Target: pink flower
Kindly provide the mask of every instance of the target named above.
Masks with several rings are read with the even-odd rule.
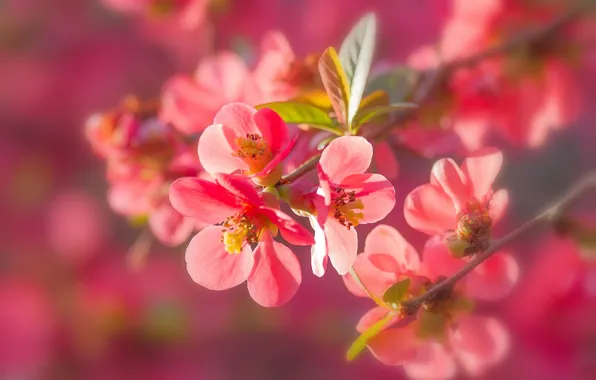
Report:
[[[215,176],[216,183],[194,178],[182,178],[175,181],[170,188],[170,199],[174,208],[184,215],[204,223],[213,224],[197,234],[191,241],[186,251],[186,260],[188,272],[195,282],[211,290],[226,290],[247,281],[250,295],[259,304],[266,307],[281,306],[290,300],[296,292],[301,281],[300,265],[293,252],[284,245],[273,240],[278,231],[290,243],[300,245],[309,245],[314,243],[312,236],[307,230],[277,208],[267,206],[262,196],[258,194],[253,185],[242,176],[221,174]],[[251,249],[251,244],[257,244],[255,249]]]
[[[314,275],[321,276],[325,273],[328,256],[339,275],[347,274],[357,255],[358,239],[355,227],[361,224],[379,222],[391,211],[395,203],[395,191],[390,182],[380,174],[364,173],[370,165],[373,155],[372,145],[363,137],[355,136],[344,136],[333,140],[323,152],[318,165],[318,171],[320,186],[319,193],[324,197],[324,206],[317,209],[317,215],[310,218],[315,234],[315,244],[312,248],[312,266]]]
[[[289,138],[287,127],[283,120],[273,111],[268,109],[257,110],[245,104],[239,103],[235,103],[224,106],[214,118],[214,124],[208,127],[201,136],[198,147],[199,158],[206,171],[211,174],[218,173],[230,174],[239,171],[254,178],[255,182],[264,186],[275,184],[281,178],[282,172],[281,161],[289,154],[293,144]]]
[[[378,306],[368,311],[360,320],[356,328],[361,334],[386,317],[394,316],[379,334],[368,341],[368,348],[375,357],[384,364],[392,366],[403,366],[409,377],[419,379],[451,379],[457,374],[457,362],[471,376],[481,375],[486,369],[502,360],[507,353],[509,345],[507,333],[501,323],[494,319],[468,314],[466,298],[461,298],[460,293],[454,293],[444,298],[440,299],[437,304],[428,304],[428,310],[421,308],[414,320],[401,313],[399,309],[385,303],[381,300]],[[364,253],[358,255],[354,264],[354,268],[362,283],[379,302],[388,287],[407,278],[411,281],[406,297],[420,293],[427,284],[422,276],[426,269],[420,262],[417,252],[394,228],[384,225],[379,225],[372,230],[366,239]],[[369,296],[351,276],[345,275],[344,281],[349,290],[357,296]],[[458,287],[457,291],[466,290]]]
[[[490,227],[502,217],[508,202],[508,196],[506,190],[493,191],[493,183],[501,167],[503,158],[502,152],[494,148],[483,148],[470,155],[460,167],[451,159],[440,159],[433,166],[431,174],[430,183],[415,188],[406,198],[404,206],[405,219],[411,227],[430,235],[443,234],[449,231],[456,231],[457,238],[468,243],[470,247],[465,247],[465,254],[484,249],[490,237]]]

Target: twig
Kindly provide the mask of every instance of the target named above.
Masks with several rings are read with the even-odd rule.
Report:
[[[321,156],[321,153],[318,153],[310,158],[300,166],[290,173],[282,177],[280,184],[284,184],[291,183],[307,173],[311,170],[315,168]]]
[[[591,188],[596,188],[596,171],[592,171],[583,177],[570,187],[568,191],[562,195],[559,199],[544,211],[515,230],[511,232],[502,238],[495,241],[484,251],[469,262],[456,273],[450,277],[439,283],[420,296],[403,302],[403,304],[417,308],[425,302],[429,300],[435,295],[444,290],[455,285],[456,283],[499,250],[526,232],[544,222],[551,222],[560,217],[566,208],[587,190]]]

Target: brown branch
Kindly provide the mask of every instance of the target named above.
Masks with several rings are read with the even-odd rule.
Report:
[[[278,184],[286,184],[291,183],[307,173],[311,170],[315,168],[321,156],[320,152],[310,158],[300,166],[290,173],[285,176],[284,175]]]
[[[542,223],[547,222],[552,222],[559,218],[566,209],[578,198],[586,191],[591,188],[596,188],[596,170],[584,176],[569,188],[560,198],[544,211],[515,230],[511,232],[502,238],[494,241],[485,251],[476,256],[473,260],[469,262],[456,273],[438,284],[420,296],[403,302],[407,306],[418,308],[427,301],[440,292],[452,287],[460,280],[499,250],[523,234]]]

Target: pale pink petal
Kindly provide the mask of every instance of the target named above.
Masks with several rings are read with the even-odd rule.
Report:
[[[196,81],[205,87],[210,89],[213,94],[218,94],[228,103],[238,101],[241,97],[246,79],[249,75],[248,69],[240,56],[230,52],[221,52],[215,55],[207,57],[202,60],[195,73]]]
[[[353,268],[363,285],[374,295],[381,298],[386,289],[392,285],[398,282],[398,272],[391,270],[392,262],[394,268],[398,267],[398,263],[392,256],[385,254],[372,254],[362,253],[355,258]],[[355,295],[361,297],[369,297],[368,293],[362,287],[349,273],[343,276],[344,283],[350,292]]]
[[[372,146],[365,138],[358,136],[342,136],[331,141],[322,154],[319,162],[323,170],[327,175],[332,183],[337,184],[350,175],[364,173],[370,165],[373,154],[373,150]]]
[[[195,228],[195,222],[190,218],[186,218],[173,208],[169,201],[165,200],[162,204],[151,213],[148,223],[152,233],[160,242],[166,245],[173,246],[179,245],[188,239]]]
[[[454,230],[457,224],[456,213],[453,203],[449,197],[439,188],[430,184],[426,184],[414,189],[406,198],[404,205],[404,217],[408,224],[413,228],[431,235],[436,234],[441,234],[449,230]]]
[[[314,239],[315,243],[311,246],[311,263],[313,274],[321,278],[325,273],[327,265],[328,259],[327,243],[325,238],[325,234],[323,229],[315,216],[309,216],[309,220],[314,231]]]
[[[324,172],[322,167],[320,163],[317,166],[317,170],[319,182],[319,192],[323,196],[325,205],[328,206],[331,204],[331,186],[329,176]]]
[[[281,31],[277,30],[266,32],[261,41],[261,49],[262,53],[274,52],[278,52],[285,56],[289,62],[295,58],[293,50],[286,36]]]
[[[272,153],[274,154],[281,149],[286,146],[289,140],[288,129],[286,124],[282,119],[275,111],[266,108],[258,111],[254,116],[254,120],[264,139],[267,143]]]
[[[234,155],[234,151],[225,136],[222,125],[211,125],[205,129],[200,138],[198,145],[198,153],[201,164],[206,171],[211,174],[220,173],[232,173],[238,170],[245,170],[249,168],[247,164],[241,159]]]
[[[489,210],[489,215],[491,216],[493,224],[496,224],[505,214],[509,201],[508,190],[502,189],[495,192],[492,197],[490,201]]]
[[[378,253],[384,253],[390,255],[395,258],[401,271],[411,271],[416,272],[420,264],[420,259],[418,253],[395,228],[387,225],[378,225],[371,231],[366,238],[365,243],[364,252],[369,254]]]
[[[284,148],[278,151],[271,161],[259,172],[253,176],[262,177],[267,175],[274,171],[283,160],[286,159],[291,152],[297,139],[298,135],[296,135]]]
[[[264,240],[260,242],[255,251],[255,265],[253,271],[248,279],[248,289],[251,296],[259,305],[266,307],[275,307],[280,306],[286,303],[294,296],[298,289],[301,282],[301,276],[300,265],[296,257],[292,251],[284,245],[274,241],[269,233],[265,233]]]
[[[357,325],[356,328],[357,331],[362,334],[362,333],[370,328],[375,324],[387,316],[390,311],[386,308],[382,307],[374,307],[362,316]],[[391,322],[386,325],[390,326]]]
[[[340,275],[346,274],[352,266],[357,255],[358,243],[357,231],[353,228],[349,229],[338,222],[335,219],[329,218],[324,226],[324,230],[327,242],[328,254],[332,265]]]
[[[398,328],[390,328],[383,331],[368,342],[368,347],[373,355],[381,362],[386,365],[393,366],[398,366],[410,361],[415,354],[420,343],[415,331],[410,325]]]
[[[484,300],[495,300],[503,297],[507,295],[518,281],[519,275],[519,266],[516,260],[510,254],[501,251],[496,253],[491,257],[475,268],[465,279],[466,293],[471,297]]]
[[[374,160],[378,173],[384,176],[390,180],[393,180],[397,178],[399,173],[399,164],[390,146],[385,142],[380,142],[375,144],[374,155]]]
[[[472,190],[472,194],[476,197],[477,200],[482,200],[491,189],[494,182],[501,168],[503,160],[503,155],[501,151],[495,148],[489,147],[485,147],[473,153],[464,160],[461,168]]]
[[[447,352],[440,343],[432,342],[427,342],[420,345],[414,354],[410,356],[404,365],[404,369],[407,375],[412,379],[429,380],[436,380],[451,379],[456,375],[457,369],[456,364],[451,354]]]
[[[363,213],[363,217],[360,223],[374,223],[379,221],[386,217],[388,213],[392,210],[395,204],[395,191],[393,185],[386,178],[379,174],[364,173],[351,175],[343,180],[339,186],[348,191],[355,191],[357,198],[363,202],[364,206]]]
[[[183,215],[204,223],[211,224],[220,223],[228,217],[238,212],[241,208],[236,198],[217,184],[212,182],[196,178],[186,177],[174,181],[171,186],[169,195],[172,206]]]
[[[505,358],[510,346],[509,336],[503,325],[497,319],[472,315],[468,315],[461,318],[458,323],[456,328],[450,333],[450,341],[459,361],[471,376],[480,376],[486,371],[488,367],[496,364]]]
[[[245,138],[247,134],[253,134],[260,135],[260,132],[255,123],[254,116],[257,110],[247,104],[241,103],[232,103],[224,106],[221,109],[216,115],[213,123],[222,125],[222,129],[228,144],[232,147],[236,146],[235,140],[240,137]]]
[[[304,227],[282,211],[278,209],[266,207],[259,207],[256,211],[257,213],[266,217],[269,221],[277,226],[283,238],[290,243],[296,245],[311,245],[315,243],[315,241],[312,234]]]
[[[434,179],[441,187],[446,194],[451,198],[453,203],[458,211],[465,208],[469,197],[471,194],[470,188],[466,184],[465,178],[463,173],[457,165],[452,159],[439,159],[433,166],[431,174]]]
[[[147,181],[133,179],[129,180],[121,180],[113,182],[108,190],[108,202],[111,208],[117,213],[128,216],[147,214],[155,207],[155,194],[159,194],[160,190],[163,185],[162,181]]]
[[[225,251],[224,245],[221,241],[223,231],[223,227],[219,226],[210,226],[199,232],[191,241],[186,250],[186,258],[187,270],[193,280],[198,284],[210,290],[224,290],[237,286],[246,280],[253,269],[254,261],[250,246],[245,245],[239,254],[231,254]]]
[[[466,263],[464,260],[455,258],[450,254],[445,242],[446,236],[442,235],[436,235],[429,239],[425,244],[422,257],[422,261],[426,270],[431,278],[435,279],[440,276],[444,276],[449,277],[463,267]]]
[[[237,201],[254,206],[259,206],[263,204],[263,200],[259,195],[252,182],[242,175],[216,174],[214,177],[217,183],[225,190],[237,198]]]

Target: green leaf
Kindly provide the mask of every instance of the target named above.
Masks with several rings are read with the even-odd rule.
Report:
[[[414,70],[404,66],[405,67],[400,67],[372,78],[367,88],[367,91],[372,92],[378,90],[382,90],[388,93],[390,98],[390,103],[398,103],[410,98],[412,92],[419,78],[419,74]]]
[[[357,132],[358,127],[378,117],[386,115],[393,112],[402,110],[405,108],[415,108],[418,106],[413,103],[399,103],[397,104],[392,104],[385,106],[380,106],[363,109],[359,111],[355,118],[353,122],[353,127]]]
[[[348,81],[351,95],[348,107],[348,125],[350,125],[358,110],[366,85],[374,53],[377,28],[377,21],[374,13],[369,13],[362,17],[353,28],[343,42],[340,49],[339,55],[341,63],[345,71]]]
[[[389,312],[386,316],[373,325],[367,330],[362,333],[352,344],[348,350],[346,357],[347,360],[350,361],[354,360],[366,347],[369,340],[373,338],[380,333],[383,329],[396,315],[390,312]]]
[[[399,282],[392,285],[384,292],[383,297],[383,301],[388,305],[392,307],[396,308],[397,306],[407,294],[411,282],[410,278],[406,278]]]
[[[308,124],[316,128],[328,131],[337,134],[341,134],[336,122],[328,114],[328,112],[310,104],[303,103],[292,101],[288,101],[284,102],[275,102],[262,104],[255,107],[258,109],[268,108],[276,112],[286,123],[297,124]]]
[[[348,81],[345,73],[342,67],[336,51],[333,47],[328,47],[319,60],[318,66],[323,85],[328,95],[337,119],[339,123],[346,125],[348,112],[348,104],[350,97],[350,90]]]

